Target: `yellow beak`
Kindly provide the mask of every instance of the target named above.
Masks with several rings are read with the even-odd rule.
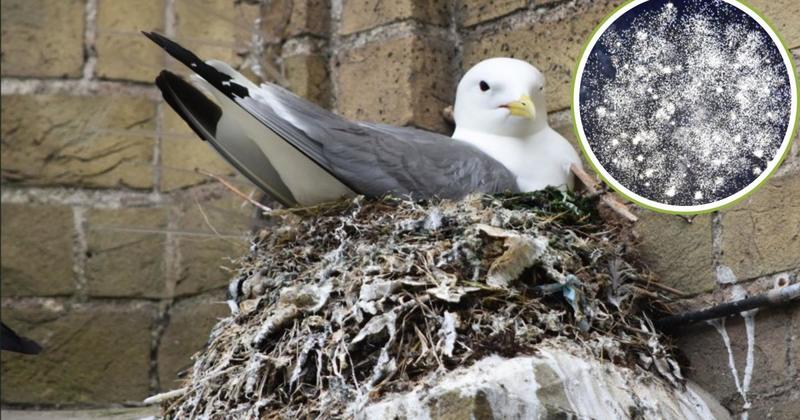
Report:
[[[511,102],[504,106],[510,110],[511,115],[522,117],[530,119],[534,119],[536,112],[533,102],[528,95],[523,95],[516,101]]]

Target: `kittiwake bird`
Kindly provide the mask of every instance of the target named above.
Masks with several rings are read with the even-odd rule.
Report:
[[[190,79],[199,89],[166,69],[155,80],[166,101],[195,132],[256,185],[285,206],[306,206],[356,195],[379,196],[390,194],[418,198],[460,198],[473,192],[494,193],[535,191],[546,187],[573,188],[571,164],[580,165],[580,158],[570,143],[548,126],[544,90],[545,77],[535,67],[523,61],[509,58],[493,58],[478,63],[465,74],[458,85],[454,110],[456,128],[452,138],[419,129],[374,123],[350,121],[307,101],[276,85],[267,82],[257,86],[226,63],[214,60],[204,61],[172,40],[153,32],[144,32],[146,36],[195,73]]]

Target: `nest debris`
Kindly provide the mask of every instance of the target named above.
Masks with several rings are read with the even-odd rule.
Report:
[[[648,370],[681,388],[683,380],[668,343],[655,331],[646,314],[663,310],[671,297],[638,262],[627,229],[598,217],[596,200],[552,189],[522,195],[472,196],[464,200],[415,202],[396,198],[369,200],[361,197],[328,206],[306,209],[275,211],[269,217],[275,226],[256,235],[250,253],[239,260],[238,276],[231,287],[238,293],[237,313],[220,321],[213,329],[207,347],[198,354],[184,388],[170,394],[163,407],[166,418],[274,417],[279,418],[349,417],[387,393],[408,391],[423,379],[495,354],[508,357],[535,353],[539,342],[561,336],[582,344],[596,356],[624,366]]]

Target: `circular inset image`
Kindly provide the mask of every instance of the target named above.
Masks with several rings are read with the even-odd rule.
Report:
[[[573,92],[573,117],[584,153],[601,176],[615,189],[636,203],[656,211],[691,214],[716,210],[749,194],[776,169],[789,147],[797,118],[797,82],[791,58],[777,35],[757,13],[736,0],[635,0],[618,9],[599,26],[590,39],[579,62]]]

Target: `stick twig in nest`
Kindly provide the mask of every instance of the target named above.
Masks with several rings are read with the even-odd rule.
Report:
[[[201,169],[197,169],[198,172],[215,180],[219,182],[228,189],[245,200],[251,204],[264,211],[268,213],[272,211],[272,209],[258,202],[247,195],[219,176],[206,171]]]
[[[610,194],[604,193],[600,195],[601,200],[615,212],[631,222],[635,222],[638,221],[638,217],[629,211],[626,206]],[[572,172],[585,187],[590,194],[596,194],[598,191],[597,185],[600,183],[596,180],[579,166],[573,163],[570,167]]]

